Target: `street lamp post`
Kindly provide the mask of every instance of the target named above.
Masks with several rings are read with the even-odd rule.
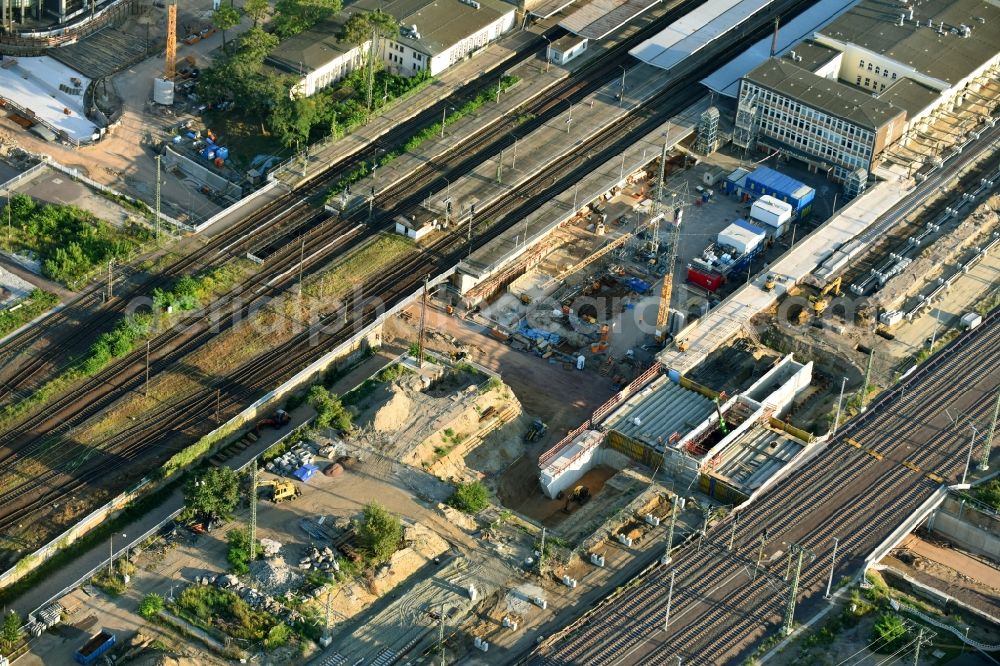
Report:
[[[963,485],[965,484],[971,461],[976,439],[978,433],[975,425],[970,425],[972,432],[972,436],[970,441],[969,450],[960,483]]]
[[[618,65],[622,70],[621,88],[619,96],[619,108],[623,105],[625,86],[626,74],[627,70],[625,65]]]
[[[542,37],[547,42],[546,53],[546,63],[545,72],[548,72],[551,60],[551,40],[543,34]]]
[[[832,537],[834,543],[832,552],[829,576],[825,596],[824,598],[829,599],[831,594],[831,590],[834,573],[834,569],[837,549],[840,540],[836,537]]]

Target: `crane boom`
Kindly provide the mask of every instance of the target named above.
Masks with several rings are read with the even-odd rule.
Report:
[[[175,3],[168,6],[167,34],[164,69],[164,80],[171,81],[175,78],[176,72],[176,54],[177,16],[177,5]]]
[[[667,269],[664,277],[656,320],[656,340],[663,341],[666,337],[666,331],[672,293],[673,274],[675,268],[682,215],[682,208],[674,208],[674,220],[672,224]]]

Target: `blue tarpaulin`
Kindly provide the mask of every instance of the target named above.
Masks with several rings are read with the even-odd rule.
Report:
[[[635,277],[627,277],[624,281],[627,286],[634,291],[640,294],[647,292],[652,287],[647,282]]]
[[[319,468],[315,465],[311,464],[306,464],[294,472],[293,471],[293,476],[297,479],[303,482],[307,481],[318,472]]]
[[[556,346],[561,339],[559,335],[554,333],[538,329],[531,328],[526,322],[522,321],[519,326],[518,333],[532,340],[542,340]]]

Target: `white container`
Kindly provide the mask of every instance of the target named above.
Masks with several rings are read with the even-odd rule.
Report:
[[[762,223],[770,236],[779,236],[783,233],[792,217],[793,212],[792,205],[765,194],[752,204],[750,213],[751,221]]]
[[[982,317],[977,313],[971,312],[964,315],[961,319],[962,327],[966,329],[973,329],[982,323]]]

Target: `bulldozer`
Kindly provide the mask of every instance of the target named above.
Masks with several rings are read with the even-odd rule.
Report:
[[[287,411],[283,409],[277,409],[273,416],[263,419],[256,424],[255,431],[258,435],[264,427],[268,426],[276,429],[284,426],[291,422],[291,418]]]
[[[296,499],[301,495],[301,489],[292,482],[285,480],[269,480],[259,483],[259,487],[269,486],[273,488],[270,499],[275,504]]]

